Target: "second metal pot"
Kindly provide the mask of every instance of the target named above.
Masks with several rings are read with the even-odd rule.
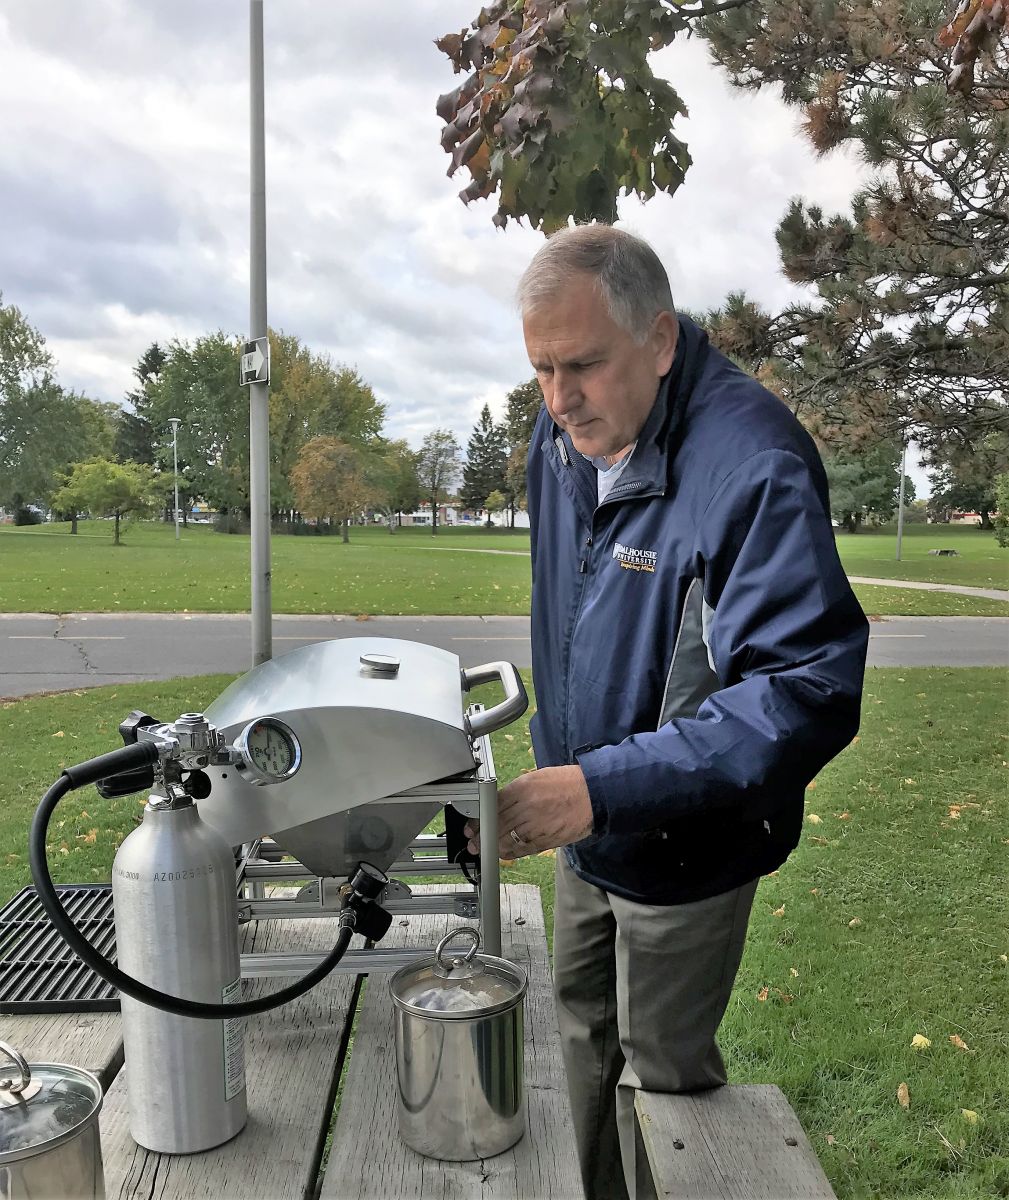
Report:
[[[501,958],[476,954],[478,931],[462,927],[440,941],[435,958],[402,968],[389,981],[395,1012],[399,1126],[402,1139],[417,1152],[433,1158],[452,1161],[471,1161],[502,1153],[521,1139],[525,1129],[523,1078],[524,1027],[523,1000],[528,981],[522,968]],[[474,943],[463,957],[452,957],[445,952],[449,942],[460,935],[469,935]]]
[[[102,1104],[102,1089],[95,1075],[69,1065],[48,1063],[29,1064],[12,1046],[0,1041],[0,1051],[18,1067],[14,1074],[6,1063],[0,1065],[0,1196],[5,1200],[106,1200],[98,1120]]]

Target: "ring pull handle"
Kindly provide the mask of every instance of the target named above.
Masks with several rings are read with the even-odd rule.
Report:
[[[453,964],[443,961],[443,953],[446,947],[451,941],[460,936],[469,936],[472,940],[472,944],[461,960],[468,964],[473,960],[480,942],[480,935],[478,931],[471,927],[462,926],[452,931],[440,940],[437,945],[436,954],[437,963],[444,969],[450,971]]]
[[[31,1083],[31,1071],[28,1063],[21,1053],[4,1041],[0,1041],[0,1049],[19,1069],[21,1077],[20,1082],[15,1082],[14,1078],[6,1079],[0,1079],[0,1090],[6,1090],[16,1094],[23,1092]]]

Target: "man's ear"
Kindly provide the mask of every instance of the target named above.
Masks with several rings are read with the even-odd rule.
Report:
[[[665,310],[657,316],[651,334],[651,342],[655,358],[656,371],[659,377],[664,376],[670,369],[674,360],[679,332],[678,322],[674,314]]]

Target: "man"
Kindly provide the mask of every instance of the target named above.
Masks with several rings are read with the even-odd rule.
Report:
[[[781,864],[799,840],[805,785],[857,730],[868,627],[836,556],[825,476],[813,442],[782,403],[710,346],[702,330],[675,314],[666,273],[647,244],[609,226],[563,229],[540,249],[519,284],[525,341],[546,401],[531,442],[527,471],[533,573],[532,644],[537,707],[532,732],[537,767],[502,790],[499,854],[509,858],[564,846],[557,858],[554,960],[556,998],[584,1186],[590,1200],[650,1195],[645,1166],[636,1160],[633,1089],[678,1092],[717,1087],[727,1079],[715,1038],[738,969],[757,879]]]

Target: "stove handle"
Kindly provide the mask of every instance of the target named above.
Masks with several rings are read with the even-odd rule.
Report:
[[[501,661],[461,670],[463,689],[468,691],[477,686],[494,681],[500,681],[505,693],[505,699],[499,704],[467,718],[469,733],[475,739],[497,730],[521,717],[528,709],[528,697],[523,683],[515,666],[507,661]]]

